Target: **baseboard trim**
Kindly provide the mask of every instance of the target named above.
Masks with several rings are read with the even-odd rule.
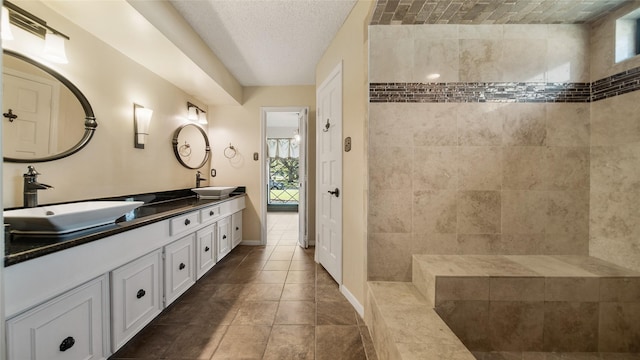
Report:
[[[364,319],[364,308],[355,297],[344,285],[340,285],[340,291],[346,298],[351,304],[361,317],[362,318]]]
[[[257,246],[261,245],[261,241],[259,240],[242,240],[241,245],[256,246]]]

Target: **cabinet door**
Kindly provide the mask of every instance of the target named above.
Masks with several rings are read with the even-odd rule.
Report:
[[[70,291],[7,321],[7,333],[8,359],[55,360],[87,360],[106,359],[108,352],[108,343],[105,339],[108,332],[108,313],[107,302],[103,300],[107,296],[108,288],[106,275],[101,277]]]
[[[219,261],[231,251],[231,226],[230,217],[226,217],[217,222],[217,260]]]
[[[166,246],[165,247],[165,307],[170,304],[194,284],[196,279],[195,274],[194,250],[195,236],[195,232]]]
[[[162,311],[161,293],[162,279],[162,254],[160,249],[153,252],[123,266],[111,272],[112,296],[112,331],[113,337],[112,344],[114,352],[122,346],[155,317]]]
[[[233,235],[232,240],[232,248],[235,248],[242,240],[242,211],[239,211],[232,215],[232,229]]]
[[[216,262],[215,239],[216,224],[213,224],[200,230],[196,234],[197,240],[197,244],[196,248],[197,252],[196,258],[197,270],[196,269],[197,279],[201,278],[206,272],[214,266]]]

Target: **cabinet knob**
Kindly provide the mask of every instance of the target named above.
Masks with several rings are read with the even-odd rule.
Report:
[[[180,263],[179,268],[179,270],[183,270],[186,266],[184,263]]]
[[[137,298],[139,299],[145,296],[146,293],[144,289],[140,289],[140,291],[139,289],[136,295]]]
[[[75,342],[75,340],[73,337],[69,336],[70,337],[65,338],[60,345],[59,348],[60,351],[63,352],[69,349],[74,346]]]
[[[224,234],[222,238],[225,239],[228,237],[225,235]]]
[[[235,230],[238,231],[239,229],[240,228],[236,226]]]
[[[207,252],[211,249],[207,246],[208,247],[205,247],[204,251]]]
[[[211,216],[213,216],[215,213],[212,209],[209,214]]]
[[[192,222],[188,219],[185,219],[184,224],[186,225],[188,225]]]

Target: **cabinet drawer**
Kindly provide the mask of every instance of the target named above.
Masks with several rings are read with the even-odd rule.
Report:
[[[203,275],[215,265],[216,261],[215,238],[216,224],[212,224],[202,229],[197,231],[196,235],[197,239],[196,252],[197,250],[196,259],[196,271],[197,279],[201,278]]]
[[[166,246],[165,247],[165,307],[170,304],[195,283],[194,245],[195,241],[195,232]]]
[[[162,265],[162,254],[159,248],[155,251],[121,267],[111,272],[112,298],[112,343],[114,352],[118,349],[161,312],[162,308],[161,295]]]
[[[106,276],[102,276],[41,305],[25,313],[7,321],[8,359],[54,360],[62,359],[77,360],[86,360],[105,359],[108,352],[105,340],[108,327],[106,312],[107,303],[103,300],[108,290]]]
[[[200,223],[198,210],[190,213],[180,216],[174,218],[170,220],[170,228],[171,236],[186,232],[190,230],[195,229]]]
[[[202,219],[202,223],[205,223],[216,220],[221,215],[221,211],[220,206],[213,206],[200,210],[200,218]]]
[[[245,198],[244,196],[233,200],[230,205],[230,210],[233,214],[234,213],[245,208]]]

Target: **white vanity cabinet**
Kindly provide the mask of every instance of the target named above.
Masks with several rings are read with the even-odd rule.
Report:
[[[216,264],[216,224],[214,223],[203,228],[197,231],[196,236],[196,277],[199,279]]]
[[[65,293],[7,321],[7,350],[8,359],[55,360],[89,360],[106,359],[109,354],[108,345],[108,315],[106,303],[108,303],[108,283],[107,276],[102,276]]]
[[[114,352],[123,345],[162,311],[161,291],[162,287],[162,251],[158,249],[111,272],[112,318],[112,336],[113,342],[112,347]]]
[[[231,216],[227,216],[217,222],[217,261],[219,261],[231,251],[232,242],[231,221]]]
[[[194,284],[196,280],[195,271],[195,264],[194,260],[195,252],[194,247],[196,234],[192,233],[164,247],[165,259],[165,279],[164,283],[165,303],[165,307],[170,304]]]
[[[242,211],[241,211],[234,213],[231,218],[232,238],[232,249],[239,245],[242,240]]]

